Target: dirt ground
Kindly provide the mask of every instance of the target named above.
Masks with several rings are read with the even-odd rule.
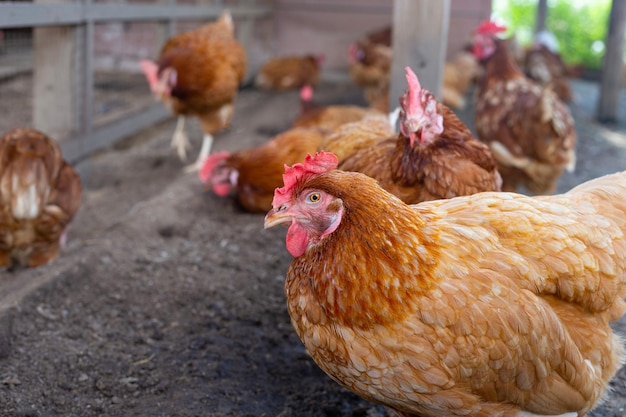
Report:
[[[47,416],[175,416],[386,417],[385,409],[362,400],[326,377],[309,358],[289,322],[283,291],[285,274],[291,259],[284,246],[285,229],[263,230],[263,216],[244,213],[231,200],[204,193],[195,175],[182,173],[182,165],[168,145],[175,123],[170,120],[76,165],[84,181],[84,202],[71,230],[67,250],[53,263],[38,269],[1,272],[0,289],[0,416],[42,417]],[[257,145],[288,126],[298,112],[297,92],[274,94],[245,89],[238,99],[233,127],[218,136],[214,148],[232,150]],[[594,85],[577,84],[579,105],[573,107],[579,133],[579,162],[575,173],[564,176],[559,187],[562,192],[585,180],[626,168],[626,135],[589,122],[589,101],[593,99]],[[612,384],[614,390],[604,405],[591,414],[595,417],[626,416],[626,372],[623,368]],[[360,92],[350,85],[328,84],[318,89],[317,99],[326,103],[361,103]],[[197,153],[201,131],[194,121],[188,129]],[[471,109],[460,115],[470,122]],[[626,319],[619,326],[626,334]]]

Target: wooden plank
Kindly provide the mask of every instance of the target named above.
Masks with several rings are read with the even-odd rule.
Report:
[[[429,0],[394,0],[393,21],[393,59],[391,71],[390,110],[397,106],[400,95],[406,90],[405,67],[410,66],[418,77],[422,86],[432,92],[436,97],[440,98],[440,94],[447,43],[450,8],[450,0],[433,1]]]
[[[214,19],[219,16],[223,9],[213,5],[197,6],[175,5],[144,5],[116,3],[112,4],[44,4],[18,3],[11,2],[7,3],[0,3],[0,28],[12,28],[21,27],[75,25],[83,24],[87,20],[95,22],[120,21],[166,20],[175,19],[202,20]],[[231,11],[234,18],[257,18],[271,15],[272,7],[246,4],[233,7]]]
[[[79,79],[76,62],[78,43],[76,28],[64,27],[40,27],[34,29],[34,67],[33,126],[57,139],[67,137],[71,134],[76,132],[78,119],[76,111],[79,107],[76,101],[79,97],[76,80]]]
[[[600,86],[600,95],[598,103],[597,119],[601,122],[613,122],[619,119],[618,111],[619,109],[619,96],[622,86],[623,59],[624,35],[626,24],[626,0],[613,0],[612,7],[609,19],[609,26],[607,36],[605,54]]]
[[[546,29],[547,9],[547,0],[539,0],[537,6],[536,14],[535,29],[535,33],[538,33]]]

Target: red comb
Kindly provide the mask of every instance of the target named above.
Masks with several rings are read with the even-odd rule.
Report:
[[[300,90],[300,99],[303,101],[308,102],[312,100],[313,94],[313,89],[309,84],[305,84]]]
[[[216,166],[222,161],[229,157],[229,152],[223,151],[208,156],[204,161],[200,170],[198,174],[200,179],[203,183],[207,183],[210,179]]]
[[[488,20],[481,23],[476,30],[476,34],[496,34],[501,32],[505,32],[507,30],[506,26],[500,25],[490,20]]]
[[[273,201],[273,207],[278,207],[285,202],[290,200],[290,194],[295,185],[300,181],[311,176],[324,173],[336,168],[338,164],[338,159],[336,155],[330,152],[321,151],[312,156],[308,154],[305,159],[304,164],[299,163],[295,164],[291,167],[285,165],[285,173],[283,176],[284,187],[275,189]]]
[[[419,106],[420,99],[419,98],[419,94],[421,90],[421,86],[417,77],[410,67],[405,67],[407,84],[408,84],[408,90],[407,94],[408,96],[407,109],[404,109],[409,113],[413,113],[417,106]]]

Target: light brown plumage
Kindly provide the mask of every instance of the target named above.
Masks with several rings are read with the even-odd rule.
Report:
[[[313,87],[317,85],[319,81],[321,64],[324,59],[322,55],[317,56],[310,54],[301,56],[289,56],[277,57],[269,59],[261,68],[255,79],[255,85],[259,88],[278,91],[299,88],[306,85]]]
[[[337,382],[366,399],[386,405],[404,416],[431,416],[518,417],[536,415],[582,416],[596,405],[624,358],[623,342],[611,330],[609,323],[623,316],[626,306],[626,172],[608,176],[584,184],[563,195],[532,197],[509,193],[484,193],[408,206],[379,187],[374,180],[361,174],[332,170],[331,163],[318,164],[318,156],[308,159],[302,168],[286,174],[285,187],[276,192],[273,210],[266,215],[265,226],[288,224],[287,247],[295,258],[288,269],[285,291],[292,324],[314,361]]]
[[[209,156],[205,161],[205,166],[200,173],[206,188],[211,188],[218,195],[225,196],[229,194],[232,188],[235,192],[237,200],[243,209],[249,212],[266,212],[270,209],[274,190],[282,185],[282,176],[285,165],[290,165],[303,160],[307,154],[314,153],[323,139],[323,134],[321,130],[314,128],[293,128],[277,135],[263,144],[257,147],[236,151],[231,154],[225,153],[219,153]]]
[[[189,167],[191,170],[199,168],[200,163],[209,152],[215,135],[230,124],[234,109],[234,101],[246,71],[247,62],[244,47],[235,39],[233,21],[229,12],[225,10],[217,21],[209,23],[197,29],[175,35],[164,44],[155,63],[143,60],[142,64],[154,95],[166,105],[174,114],[179,116],[179,122],[171,144],[176,148],[181,159],[185,159],[189,144],[184,128],[184,117],[195,116],[200,120],[204,134],[203,146],[196,164]]]
[[[568,108],[549,87],[542,87],[526,78],[519,67],[510,56],[504,40],[496,39],[494,34],[477,34],[476,48],[485,70],[479,83],[475,111],[475,127],[479,138],[489,145],[499,163],[499,170],[503,178],[503,191],[516,191],[521,185],[534,194],[548,194],[555,191],[558,180],[565,169],[573,171],[576,160],[576,133],[573,119]]]
[[[25,128],[18,128],[6,132],[0,139],[0,267],[12,267],[16,263],[30,267],[37,267],[57,258],[60,249],[62,237],[80,205],[82,188],[79,176],[70,165],[64,161],[60,149],[54,140],[36,130]]]
[[[437,102],[433,95],[412,81],[415,74],[409,78],[409,87],[401,99],[400,123],[401,132],[397,134],[385,116],[372,117],[341,126],[325,138],[319,149],[334,153],[339,159],[339,169],[363,173],[377,180],[381,187],[409,204],[430,200],[466,195],[484,191],[499,191],[502,181],[497,169],[496,162],[487,146],[474,138],[471,132],[448,107]]]

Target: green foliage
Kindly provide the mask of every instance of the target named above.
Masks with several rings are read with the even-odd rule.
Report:
[[[560,44],[560,52],[566,63],[581,63],[589,68],[596,69],[602,66],[605,39],[611,5],[611,0],[574,1],[570,0],[553,0],[548,2],[548,8],[546,25],[548,30],[554,33]],[[515,32],[518,40],[522,45],[531,43],[535,24],[537,0],[494,0],[493,9],[495,16],[509,27],[511,33]]]

